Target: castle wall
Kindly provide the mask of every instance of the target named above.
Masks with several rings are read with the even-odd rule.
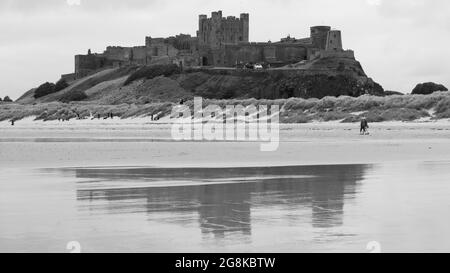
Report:
[[[160,46],[167,46],[169,45],[180,51],[185,50],[191,51],[195,51],[197,48],[198,41],[197,37],[192,37],[189,35],[184,34],[180,34],[180,35],[168,37],[169,38],[158,38],[146,37],[145,42],[145,46],[147,47]]]
[[[176,64],[183,67],[200,65],[199,60],[197,40],[189,35],[180,34],[174,37],[164,38],[156,38],[146,37],[146,44],[147,64]]]
[[[327,51],[321,51],[320,54],[320,58],[344,58],[355,59],[354,51],[350,50],[342,51],[334,51],[331,50]]]
[[[239,63],[245,63],[254,62],[252,63],[261,62],[264,60],[264,47],[257,45],[245,44],[247,45],[227,46],[225,48],[225,55],[224,66],[234,66]]]
[[[152,56],[149,63],[151,65],[166,65],[171,64],[171,59],[167,56]]]
[[[84,77],[88,75],[93,71],[101,68],[105,66],[107,62],[105,58],[99,55],[93,54],[89,54],[87,55],[76,55],[75,58],[75,73],[77,78],[79,78]]]
[[[248,62],[259,63],[263,62],[275,64],[278,63],[286,63],[299,62],[308,58],[308,52],[307,48],[301,45],[293,44],[283,44],[261,43],[246,43],[248,44],[230,45],[225,45],[225,51],[224,66],[234,66],[238,63],[250,63]]]
[[[156,38],[146,37],[146,56],[148,64],[166,64],[175,63],[181,65],[199,65],[198,56],[194,56],[198,51],[198,41],[196,37],[191,37],[190,35],[180,34],[181,35],[174,36],[167,38]],[[190,57],[186,56],[190,55]]]
[[[61,80],[65,80],[66,82],[70,84],[76,80],[77,78],[76,74],[75,73],[71,73],[69,74],[62,74],[61,76]]]
[[[163,43],[155,43],[157,44],[152,44],[148,49],[150,57],[161,57],[163,56],[174,57],[178,54],[178,50],[171,45]]]
[[[276,60],[280,62],[299,62],[307,59],[307,48],[302,46],[292,45],[279,45],[277,46],[276,47]]]
[[[131,62],[135,64],[143,65],[147,64],[147,49],[145,46],[141,46],[139,47],[135,47],[131,48],[132,51]]]
[[[190,67],[194,66],[198,66],[200,65],[199,60],[199,55],[197,54],[185,54],[181,53],[176,57],[172,59],[172,63],[175,64],[179,65],[182,68]]]
[[[112,61],[117,61],[124,62],[129,61],[131,54],[131,48],[122,47],[110,46],[104,51],[103,56],[106,58]]]

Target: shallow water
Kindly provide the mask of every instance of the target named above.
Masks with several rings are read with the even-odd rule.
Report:
[[[411,251],[450,251],[450,162],[396,162],[398,163],[271,167],[209,168],[104,167],[56,168],[0,167],[0,251],[67,252],[66,246],[69,241],[79,241],[83,252],[107,251],[144,252],[338,252],[368,252],[366,245],[372,241],[378,241],[383,252]]]

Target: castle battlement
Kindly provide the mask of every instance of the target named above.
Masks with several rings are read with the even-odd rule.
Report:
[[[224,17],[222,11],[211,12],[211,17],[208,18],[208,16],[204,14],[199,15],[199,19],[202,20],[209,20],[213,19],[220,20],[236,20],[249,19],[249,14],[247,13],[241,13],[240,16],[241,17],[231,16]]]

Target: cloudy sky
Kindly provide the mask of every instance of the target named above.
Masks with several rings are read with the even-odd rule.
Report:
[[[237,16],[242,12],[250,12],[250,41],[275,41],[289,34],[298,38],[309,36],[309,27],[313,25],[330,25],[334,28],[342,30],[344,47],[355,50],[356,56],[369,76],[375,79],[386,89],[409,93],[418,82],[433,81],[450,86],[450,1],[445,0],[238,0],[40,0],[0,0],[0,96],[10,95],[14,100],[25,91],[46,81],[57,81],[60,74],[74,72],[74,54],[85,54],[90,47],[95,52],[101,52],[109,45],[131,46],[144,44],[145,36],[162,37],[183,33],[195,35],[198,24],[198,14],[208,14],[212,11],[223,10],[224,16],[233,15]]]

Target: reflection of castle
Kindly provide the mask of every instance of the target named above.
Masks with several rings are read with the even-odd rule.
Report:
[[[252,223],[255,217],[251,214],[252,209],[266,210],[269,216],[273,207],[286,206],[287,210],[311,210],[311,225],[315,228],[324,228],[343,225],[344,201],[352,198],[356,191],[357,182],[361,180],[369,167],[365,165],[341,165],[337,166],[302,166],[258,168],[178,169],[76,169],[77,178],[93,179],[103,185],[105,181],[121,181],[130,179],[134,181],[205,181],[237,181],[246,177],[246,183],[233,183],[190,186],[138,188],[134,189],[117,189],[97,190],[94,185],[92,190],[86,189],[81,189],[77,191],[78,200],[93,202],[89,205],[83,204],[83,208],[98,210],[125,212],[147,211],[151,219],[158,219],[159,213],[173,215],[173,223],[178,216],[185,222],[186,217],[180,217],[184,213],[191,216],[193,211],[198,214],[198,220],[202,234],[212,234],[216,237],[221,238],[231,233],[238,232],[244,235],[250,235]],[[97,204],[105,204],[101,200],[108,201],[103,207]],[[284,217],[281,215],[272,215],[276,218]],[[81,186],[85,187],[89,184],[84,182]],[[291,223],[293,219],[285,219]]]
[[[75,73],[62,76],[69,78],[78,78],[83,77],[94,71],[102,68],[133,64],[141,65],[162,64],[176,64],[184,67],[197,66],[209,66],[232,67],[239,63],[255,62],[262,62],[277,66],[323,57],[334,56],[354,58],[353,50],[344,51],[342,48],[341,31],[333,30],[327,26],[319,26],[311,27],[311,34],[309,38],[297,39],[291,37],[283,38],[278,42],[254,43],[249,42],[249,14],[244,13],[238,18],[232,16],[222,17],[222,11],[212,13],[211,19],[204,15],[199,15],[199,28],[197,32],[197,37],[183,34],[167,38],[158,38],[146,37],[145,46],[125,47],[109,46],[102,54],[75,55]]]

